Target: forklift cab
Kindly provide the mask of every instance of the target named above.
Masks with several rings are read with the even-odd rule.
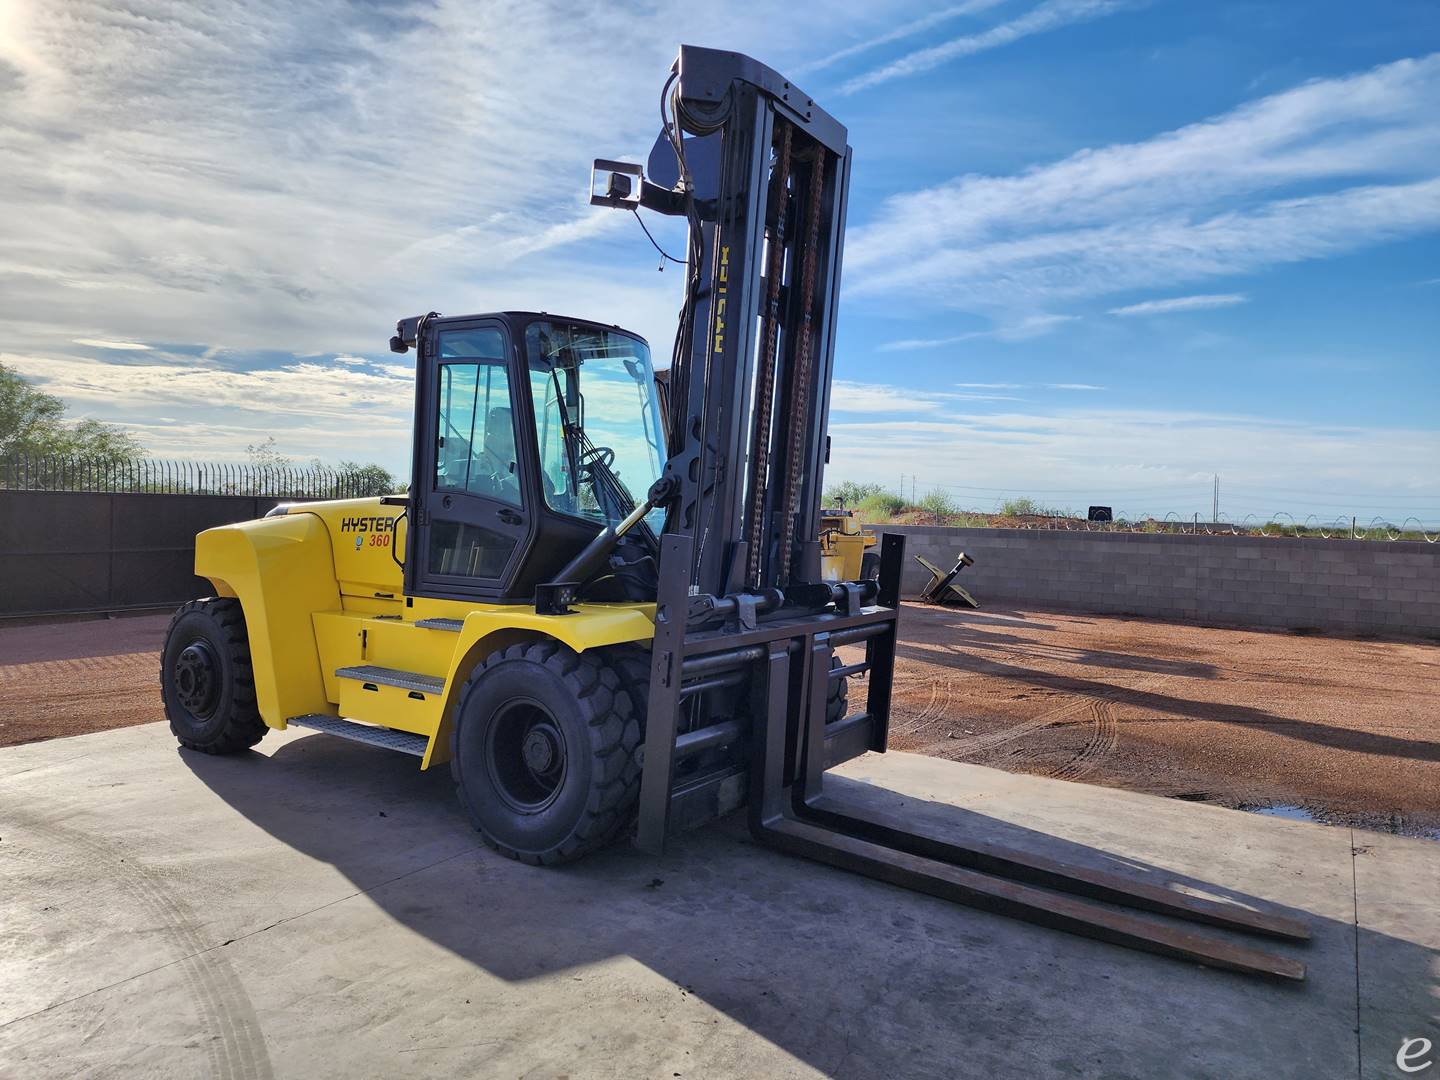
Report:
[[[400,321],[391,351],[416,350],[416,397],[405,577],[407,596],[525,602],[604,528],[618,524],[641,503],[666,461],[666,447],[650,352],[645,340],[617,327],[539,313],[505,312],[448,318],[435,314]],[[664,511],[655,511],[633,543],[654,545]]]

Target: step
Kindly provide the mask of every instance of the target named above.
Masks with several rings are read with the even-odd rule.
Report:
[[[415,622],[415,627],[452,632],[459,632],[463,629],[464,621],[460,619],[450,618],[425,618]]]
[[[428,739],[420,735],[355,722],[341,718],[320,714],[292,717],[286,722],[290,725],[316,730],[342,738],[418,756],[423,758],[428,745]]]
[[[336,677],[368,683],[398,687],[406,690],[430,694],[440,694],[444,691],[445,679],[402,670],[376,666],[362,665],[335,669]]]

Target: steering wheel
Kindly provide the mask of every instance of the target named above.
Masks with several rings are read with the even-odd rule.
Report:
[[[615,461],[615,452],[613,448],[607,447],[593,447],[581,454],[578,464],[579,470],[586,473],[593,473],[593,466],[598,463],[602,469],[609,469]]]

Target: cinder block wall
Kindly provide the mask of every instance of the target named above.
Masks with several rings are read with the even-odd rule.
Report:
[[[906,536],[905,593],[915,595],[929,578],[913,557],[918,554],[947,571],[962,549],[977,560],[957,579],[982,601],[1024,603],[1092,611],[1254,626],[1410,634],[1440,637],[1440,544],[1313,539],[875,525],[874,531]]]

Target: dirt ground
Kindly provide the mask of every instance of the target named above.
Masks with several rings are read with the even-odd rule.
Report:
[[[1046,613],[1019,609],[964,611],[905,605],[891,725],[891,747],[1012,770],[1201,801],[1440,837],[1440,645],[1351,639],[1191,626],[1105,616]],[[160,720],[157,661],[169,615],[148,615],[105,620],[0,627],[0,747]],[[863,683],[851,691],[857,707],[863,696]]]
[[[954,610],[905,605],[890,728],[892,748],[1040,775],[1125,788],[1172,797],[1440,837],[1440,645],[1193,626],[1117,617],[1016,610]]]

